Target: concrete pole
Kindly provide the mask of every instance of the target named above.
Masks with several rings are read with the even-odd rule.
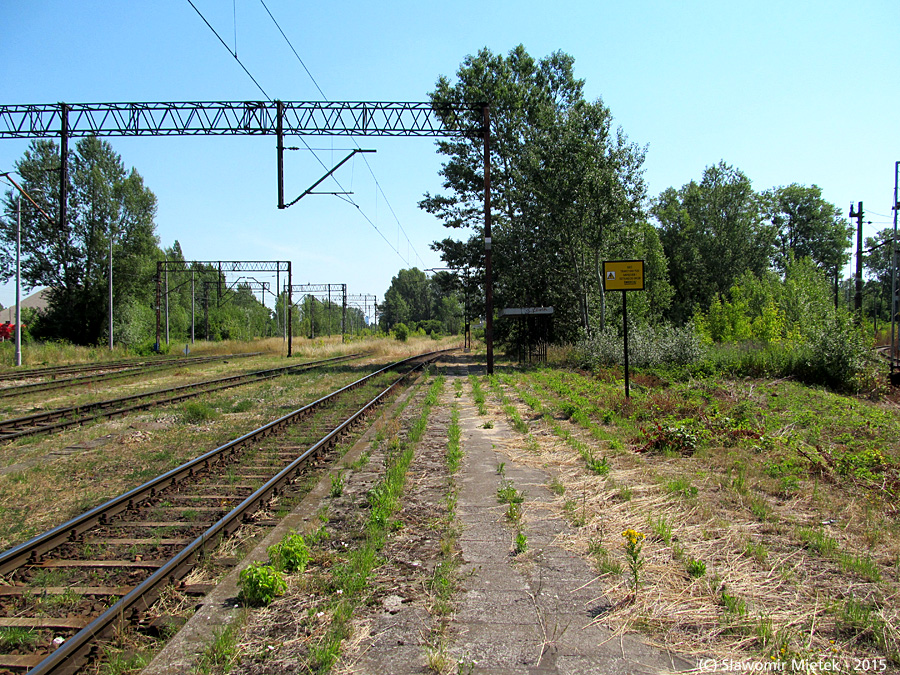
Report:
[[[113,338],[113,234],[111,229],[110,232],[109,255],[109,323],[109,350],[112,351],[114,339]]]
[[[21,258],[21,192],[18,198],[17,242],[16,249],[16,303],[15,326],[15,366],[22,366],[21,341],[21,296],[20,292],[21,272],[20,266]]]

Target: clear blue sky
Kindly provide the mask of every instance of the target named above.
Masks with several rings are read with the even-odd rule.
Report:
[[[588,99],[602,98],[631,141],[648,146],[645,173],[651,196],[700,177],[705,167],[723,160],[744,170],[758,191],[795,182],[822,186],[825,198],[847,211],[850,202],[865,201],[868,236],[890,224],[895,161],[900,159],[898,64],[900,60],[900,4],[895,0],[760,0],[740,3],[707,0],[559,1],[358,2],[309,3],[265,1],[329,100],[424,101],[439,75],[453,76],[464,57],[486,46],[503,54],[521,42],[535,58],[559,49],[574,56],[576,75],[585,80]],[[441,266],[428,244],[447,235],[442,225],[415,205],[425,191],[440,191],[433,140],[359,139],[361,146],[379,151],[367,158],[388,200],[381,195],[361,158],[348,163],[337,175],[378,230],[352,206],[330,196],[310,196],[286,211],[277,211],[275,138],[192,137],[178,138],[109,139],[128,167],[135,166],[159,199],[157,231],[163,245],[179,240],[188,259],[292,260],[295,283],[347,283],[350,292],[383,295],[398,268]],[[259,100],[262,94],[185,0],[99,0],[18,2],[2,0],[0,35],[0,100],[6,104],[69,102]],[[321,96],[258,0],[193,0],[272,99],[321,100]],[[299,194],[322,174],[321,166],[307,153],[290,153],[287,168],[287,196]],[[340,160],[351,143],[346,139],[313,138],[308,140],[327,165]],[[12,169],[28,142],[0,140],[0,171]],[[11,305],[15,292],[0,287],[0,303]]]

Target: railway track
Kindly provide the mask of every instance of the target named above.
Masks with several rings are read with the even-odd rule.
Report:
[[[129,413],[178,402],[197,396],[241,385],[273,378],[292,372],[298,372],[326,365],[330,365],[358,357],[362,354],[351,354],[338,357],[271,369],[255,371],[147,392],[109,399],[92,403],[51,410],[18,417],[0,420],[0,442],[41,433],[49,433],[84,424],[101,418],[123,416]]]
[[[164,362],[147,362],[140,365],[115,369],[111,371],[103,370],[97,373],[98,368],[91,367],[88,374],[27,384],[9,386],[0,388],[0,398],[5,398],[18,396],[57,389],[96,383],[155,373],[163,370],[212,362],[259,355],[259,353],[220,356],[196,357],[174,360],[170,359]]]
[[[260,355],[262,352],[256,352],[204,357],[165,357],[150,359],[131,359],[88,364],[75,364],[7,371],[0,374],[0,381],[34,379],[69,374],[94,372],[100,370],[107,371],[131,368],[139,368],[158,365],[164,362],[170,362],[175,366],[211,360],[233,358],[242,358]]]
[[[389,365],[172,470],[0,555],[0,573],[9,584],[0,588],[0,645],[6,645],[0,656],[0,673],[72,673],[92,658],[98,641],[129,622],[149,629],[152,625],[151,605],[165,589],[179,583],[203,557],[274,498],[287,494],[310,460],[329,447],[405,381],[415,369],[440,355],[432,352]],[[11,648],[13,635],[27,636]]]

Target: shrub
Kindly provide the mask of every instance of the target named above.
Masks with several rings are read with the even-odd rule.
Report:
[[[408,338],[409,334],[409,330],[407,326],[403,323],[398,323],[393,326],[392,332],[396,340],[405,342]]]
[[[310,558],[309,550],[302,536],[292,529],[279,543],[269,547],[267,551],[273,566],[277,570],[303,573]]]
[[[838,389],[853,389],[856,379],[865,372],[871,361],[871,340],[856,326],[848,313],[840,311],[816,333],[809,342],[807,357],[799,374],[805,382],[812,384],[821,384]]]
[[[693,429],[691,424],[692,420],[688,420],[687,423],[676,423],[672,422],[658,423],[650,430],[642,429],[642,434],[649,440],[641,447],[641,452],[674,452],[684,455],[692,455],[697,448],[700,440],[699,434]]]
[[[426,333],[424,334],[430,335],[441,332],[443,328],[443,324],[440,320],[434,319],[417,322],[417,329]]]
[[[287,586],[281,574],[271,566],[254,561],[239,574],[239,600],[252,605],[269,605],[275,597],[282,594],[287,590]]]
[[[704,352],[701,342],[701,336],[694,323],[689,323],[683,327],[675,327],[667,324],[638,326],[629,326],[629,363],[635,367],[642,367],[666,365],[686,365],[700,360],[703,356]],[[593,369],[624,364],[623,338],[616,329],[610,327],[590,339],[577,344],[574,351],[576,365]]]
[[[181,421],[187,424],[196,424],[215,419],[218,415],[217,411],[207,403],[203,401],[189,401],[184,404],[182,408]]]

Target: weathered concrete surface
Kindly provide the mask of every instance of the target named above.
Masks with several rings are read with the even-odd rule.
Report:
[[[215,588],[200,601],[195,613],[172,640],[160,651],[143,671],[141,675],[187,675],[197,672],[197,667],[203,654],[219,634],[241,616],[244,611],[237,600],[239,572],[255,561],[268,561],[267,548],[279,542],[291,529],[306,534],[318,526],[317,511],[330,491],[332,473],[340,471],[340,467],[334,467],[331,472],[326,473],[295,509],[283,520],[230,572],[219,580]],[[358,459],[362,452],[370,447],[375,431],[374,425],[368,429],[345,455],[342,464],[350,463]],[[387,410],[392,410],[410,396],[408,392],[399,397]]]
[[[457,612],[455,637],[451,651],[464,672],[498,675],[509,673],[585,674],[590,673],[634,674],[665,673],[691,669],[692,663],[648,646],[635,637],[613,635],[610,630],[593,622],[609,605],[598,580],[586,562],[555,544],[556,537],[569,526],[546,507],[553,497],[546,485],[550,478],[546,472],[521,465],[502,452],[502,445],[515,435],[504,420],[493,418],[494,428],[482,428],[486,417],[481,417],[467,396],[459,400],[464,457],[460,478],[458,516],[463,527],[459,542],[464,562],[461,576],[464,589]],[[506,523],[506,505],[497,502],[497,488],[504,477],[525,494],[523,527],[529,547],[524,555],[513,556],[514,529]],[[504,476],[497,474],[502,461]]]

